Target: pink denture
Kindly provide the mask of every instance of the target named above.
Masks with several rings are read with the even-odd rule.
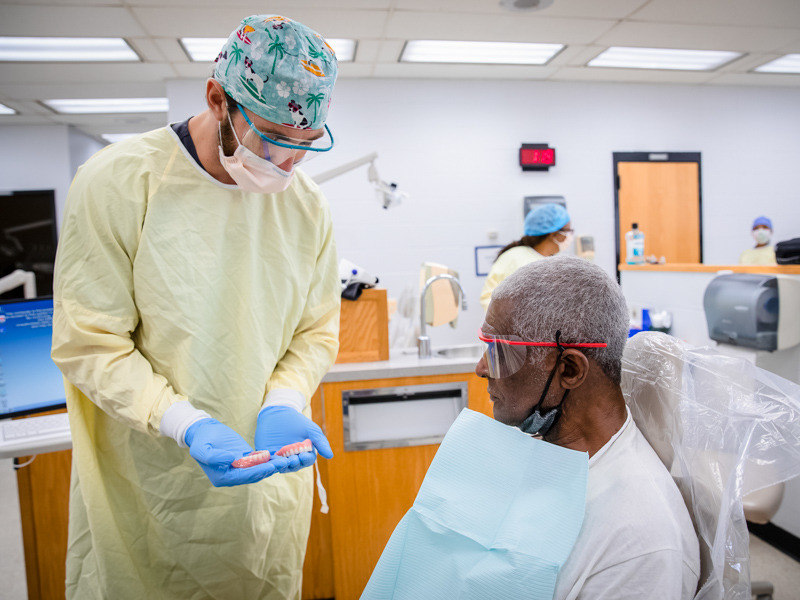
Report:
[[[276,456],[287,457],[305,452],[311,452],[313,447],[310,439],[303,440],[305,441],[284,446],[280,450],[276,452]]]
[[[251,467],[268,462],[270,459],[270,453],[266,450],[261,451],[255,451],[248,455],[234,461],[231,465],[235,468],[246,468]]]

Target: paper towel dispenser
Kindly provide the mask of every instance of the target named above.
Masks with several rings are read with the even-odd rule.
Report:
[[[800,310],[800,279],[783,276],[738,273],[718,276],[707,287],[704,296],[704,307],[710,338],[718,342],[768,351],[782,350],[800,344],[800,319],[796,318]]]

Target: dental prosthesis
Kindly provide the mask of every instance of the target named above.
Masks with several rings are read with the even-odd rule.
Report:
[[[255,451],[248,455],[236,460],[232,463],[232,467],[237,468],[246,468],[251,467],[268,462],[271,457],[269,451],[265,450],[261,451]],[[284,458],[305,452],[311,452],[313,449],[310,439],[307,439],[302,442],[287,445],[278,450],[275,454]]]

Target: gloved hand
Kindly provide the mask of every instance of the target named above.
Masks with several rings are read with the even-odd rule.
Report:
[[[334,457],[329,443],[322,431],[316,424],[294,408],[283,406],[269,406],[262,409],[258,416],[255,438],[255,444],[256,450],[269,450],[272,455],[284,446],[309,439],[319,454],[328,459]],[[293,472],[312,465],[317,457],[314,451],[306,453],[302,453],[289,457],[288,472]]]
[[[281,457],[271,457],[270,461],[250,468],[233,468],[230,463],[254,451],[244,439],[232,429],[214,419],[206,418],[192,424],[185,433],[184,440],[189,447],[191,456],[197,461],[215,488],[255,483],[278,472],[285,472],[289,466],[289,461]]]

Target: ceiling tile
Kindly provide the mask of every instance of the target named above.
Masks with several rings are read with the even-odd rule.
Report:
[[[179,78],[195,78],[204,81],[213,75],[214,67],[214,63],[209,62],[207,63],[175,63],[173,66]]]
[[[800,28],[800,2],[796,0],[764,0],[760,1],[744,0],[653,0],[633,15],[633,19],[638,20],[693,24],[726,25],[753,27]]]
[[[155,43],[152,38],[146,37],[142,37],[140,38],[128,38],[127,41],[134,49],[144,61],[151,62],[165,62],[165,57],[158,46]]]
[[[611,46],[657,47],[662,48],[718,50],[726,50],[748,52],[768,52],[793,41],[800,34],[800,30],[745,27],[724,27],[705,25],[687,25],[656,23],[626,22],[619,25],[598,39],[596,43]]]
[[[163,37],[228,37],[248,13],[236,8],[231,8],[195,9],[188,11],[178,8],[135,7],[131,9],[151,36]],[[364,36],[364,32],[380,32],[383,26],[386,13],[382,11],[350,10],[304,10],[292,10],[291,18],[298,20],[326,37],[337,38],[358,38]]]
[[[451,11],[455,13],[476,13],[502,15],[523,15],[527,17],[539,16],[546,17],[569,17],[619,19],[624,18],[640,7],[647,3],[647,0],[604,0],[600,3],[596,0],[558,0],[548,7],[540,11],[509,11],[501,7],[499,0],[488,2],[484,0],[437,0],[433,3],[429,0],[397,0],[395,4],[395,10],[434,11]]]
[[[30,83],[6,83],[0,84],[0,94],[7,98],[30,101],[51,98],[100,98],[123,97],[162,97],[166,95],[166,87],[163,81],[148,83],[144,82],[130,83],[50,83],[44,84],[40,82]]]
[[[548,62],[548,66],[557,67],[577,64],[582,65],[602,51],[605,47],[577,45],[568,45]],[[587,56],[590,58],[585,58]]]
[[[377,58],[381,44],[380,40],[366,40],[362,39],[358,40],[355,61],[357,63],[369,63],[374,62]]]
[[[723,73],[714,78],[710,83],[714,85],[728,85],[737,86],[741,85],[772,86],[789,86],[796,87],[800,86],[800,75],[788,74],[748,73]]]
[[[340,63],[339,68],[339,78],[366,78],[371,76],[373,71],[373,64],[369,63],[352,63],[349,62],[345,63]]]
[[[391,7],[392,0],[302,0],[302,6],[297,2],[271,2],[267,4],[251,0],[225,0],[224,5],[229,8],[234,9],[240,14],[239,20],[247,16],[257,14],[279,14],[303,22],[300,18],[296,16],[298,9],[306,11],[311,9],[344,10],[371,9],[387,9]],[[165,8],[197,8],[201,7],[218,8],[223,4],[220,0],[131,0],[130,4],[137,6],[155,6]],[[66,2],[75,0],[61,0]]]
[[[378,62],[395,63],[399,61],[405,42],[400,40],[384,40],[381,45],[378,54]]]
[[[173,63],[182,62],[191,62],[189,58],[177,38],[162,38],[154,37],[153,40],[155,44],[160,50],[166,60]],[[190,36],[181,36],[185,38]]]
[[[0,63],[0,82],[7,83],[40,83],[44,81],[51,83],[76,83],[117,82],[121,83],[134,82],[150,82],[159,81],[176,75],[170,64],[164,63],[111,64],[105,63],[76,63],[62,64],[44,63],[32,68],[28,64],[12,63]]]
[[[58,6],[0,5],[0,35],[13,36],[61,36],[68,37],[91,36],[133,37],[146,35],[128,10],[124,8],[76,6],[63,7]]]
[[[426,39],[558,43],[578,43],[589,44],[610,29],[616,22],[608,20],[567,19],[538,17],[530,15],[518,16],[511,13],[500,15],[483,15],[456,13],[395,12],[391,16],[385,37],[397,39]]]
[[[673,83],[700,84],[704,83],[713,77],[715,73],[703,72],[674,71],[643,69],[627,69],[580,67],[563,67],[550,79],[555,80],[561,80],[614,82]]]
[[[416,63],[376,63],[374,73],[374,77],[389,78],[404,78],[489,80],[510,79],[544,79],[556,72],[555,68],[543,66],[487,65],[478,65],[456,64],[451,65]]]

